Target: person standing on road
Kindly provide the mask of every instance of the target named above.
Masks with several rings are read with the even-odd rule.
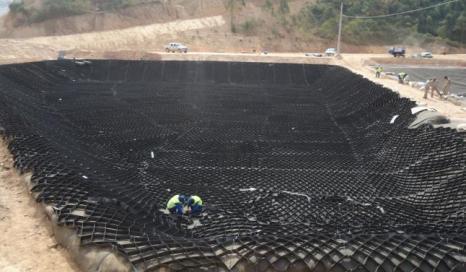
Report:
[[[380,65],[376,67],[376,78],[380,78],[382,71],[383,73],[383,69]]]
[[[451,80],[447,77],[449,76],[445,76],[444,79],[443,95],[446,97],[448,94],[449,96],[451,85]]]

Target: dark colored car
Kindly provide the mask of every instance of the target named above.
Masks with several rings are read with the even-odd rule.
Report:
[[[395,57],[405,57],[406,53],[406,50],[405,49],[400,47],[401,48],[397,48],[393,47],[389,50],[389,54],[393,55]]]

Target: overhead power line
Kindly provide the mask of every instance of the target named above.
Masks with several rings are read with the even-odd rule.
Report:
[[[441,6],[451,4],[451,3],[463,1],[464,0],[451,0],[449,1],[448,1],[436,4],[426,7],[416,9],[407,11],[389,14],[372,16],[351,16],[343,14],[343,17],[357,19],[374,19],[390,17],[396,16],[413,13],[421,11],[435,8]]]

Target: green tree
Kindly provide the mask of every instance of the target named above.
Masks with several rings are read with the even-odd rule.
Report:
[[[452,34],[455,38],[454,40],[458,41],[464,44],[465,42],[466,44],[466,12],[463,12],[458,18],[452,32]]]
[[[9,8],[10,12],[15,13],[21,13],[26,11],[25,8],[24,3],[21,1],[13,1],[13,2],[9,4]]]
[[[371,19],[357,20],[349,18],[344,18],[344,40],[356,43],[393,42],[402,41],[410,36],[426,39],[431,39],[436,37],[465,43],[464,22],[466,6],[466,1],[460,1],[451,4],[400,16],[396,16],[378,19]],[[336,22],[339,16],[340,0],[318,0],[303,8],[293,19],[294,24],[301,29],[313,28],[318,36],[326,38],[334,38],[336,34]],[[345,15],[373,16],[401,12],[437,4],[439,0],[405,0],[401,1],[395,0],[345,0]]]
[[[88,12],[92,9],[91,0],[45,0],[41,8],[37,10],[33,9],[30,11],[31,15],[31,22],[38,22],[43,21],[49,19],[67,16],[73,15],[77,15],[82,14]]]

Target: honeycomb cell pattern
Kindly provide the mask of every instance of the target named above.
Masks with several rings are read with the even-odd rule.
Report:
[[[167,62],[95,60],[89,65],[77,65],[71,61],[51,61],[0,66],[0,126],[18,169],[23,172],[33,172],[32,181],[37,200],[55,206],[59,224],[74,228],[83,246],[111,247],[127,258],[137,271],[333,271],[466,271],[466,155],[465,134],[449,129],[424,125],[415,129],[407,129],[415,117],[410,112],[415,103],[341,67],[322,65],[212,62]],[[195,225],[192,218],[176,218],[162,212],[166,202],[174,193],[199,194],[207,205],[205,213]]]

